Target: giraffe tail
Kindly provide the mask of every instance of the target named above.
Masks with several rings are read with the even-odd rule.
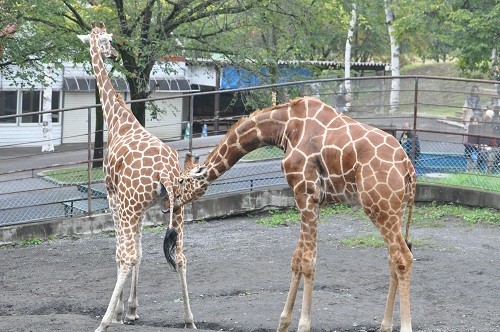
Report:
[[[405,237],[405,241],[410,251],[412,250],[412,244],[410,240],[410,225],[411,223],[416,193],[416,174],[413,165],[409,161],[408,180],[407,187],[409,190],[409,198],[408,202],[409,206],[407,223],[406,224]]]
[[[162,187],[164,187],[167,193],[169,202],[169,206],[170,218],[166,233],[164,238],[163,249],[165,257],[168,263],[176,270],[176,264],[175,260],[176,248],[178,237],[178,233],[173,225],[174,207],[174,193],[172,185],[167,183],[162,183]],[[166,213],[162,206],[162,212]]]

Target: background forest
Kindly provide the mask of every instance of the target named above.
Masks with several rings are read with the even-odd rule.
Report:
[[[464,76],[494,79],[492,67],[498,63],[500,34],[500,2],[496,0],[380,0],[373,1],[321,0],[103,0],[54,0],[49,2],[40,0],[0,0],[0,70],[2,74],[43,81],[43,64],[48,63],[58,67],[64,62],[89,62],[88,47],[77,39],[76,34],[87,34],[93,21],[103,21],[114,36],[114,45],[120,54],[120,60],[115,63],[115,68],[126,76],[131,92],[131,100],[147,98],[150,93],[148,83],[154,64],[171,56],[181,56],[191,58],[216,58],[240,65],[256,72],[265,66],[269,73],[264,82],[272,83],[276,81],[278,60],[290,60],[381,61],[391,63],[393,76],[399,72],[399,61],[403,65],[418,62],[434,62],[453,61]],[[144,122],[145,103],[137,103],[131,106],[139,121]]]

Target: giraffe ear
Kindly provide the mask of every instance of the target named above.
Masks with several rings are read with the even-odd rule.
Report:
[[[199,165],[191,170],[189,174],[192,178],[197,179],[201,179],[205,177],[206,177],[207,171],[208,170],[207,166],[203,165]]]
[[[89,43],[90,40],[89,35],[77,35],[78,38],[84,43]]]

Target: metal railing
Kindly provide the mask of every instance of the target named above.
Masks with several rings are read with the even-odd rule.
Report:
[[[497,148],[491,146],[475,154],[466,153],[463,141],[465,132],[461,115],[464,98],[472,85],[478,85],[483,92],[481,96],[486,107],[490,99],[499,98],[492,93],[495,81],[474,80],[418,76],[398,77],[401,83],[399,107],[395,112],[390,103],[390,81],[395,77],[363,77],[350,79],[352,99],[346,114],[361,122],[381,128],[399,138],[404,122],[408,122],[420,145],[420,152],[413,156],[418,175],[418,181],[456,185],[500,192],[500,155]],[[38,147],[12,146],[0,148],[0,226],[41,221],[59,218],[90,215],[107,211],[106,193],[100,169],[92,168],[95,131],[89,125],[85,142],[80,144],[64,144],[58,147],[55,152],[42,153]],[[339,88],[344,79],[322,79],[231,90],[188,94],[146,100],[150,102],[175,98],[189,98],[188,121],[191,131],[184,141],[181,135],[174,137],[158,137],[180,151],[180,156],[189,151],[200,154],[202,160],[219,141],[225,129],[216,126],[222,119],[230,124],[239,117],[229,105],[217,111],[214,117],[198,119],[194,107],[196,97],[214,97],[222,93],[244,98],[238,102],[248,106],[242,113],[248,113],[254,108],[270,106],[273,93],[277,91],[288,98],[314,94],[326,103],[336,107]],[[280,153],[270,149],[260,148],[248,159],[244,158],[212,185],[205,195],[214,195],[236,191],[247,191],[274,186],[287,186],[280,168]],[[56,112],[72,112],[86,110],[89,119],[97,104],[78,108],[61,109]],[[207,137],[203,137],[198,124],[208,124]],[[180,120],[173,124],[181,130],[184,122]],[[500,142],[500,137],[494,135],[486,138]],[[61,169],[70,171],[61,179]],[[15,116],[0,117],[0,125],[2,120]],[[314,91],[310,88],[312,84],[316,84]]]

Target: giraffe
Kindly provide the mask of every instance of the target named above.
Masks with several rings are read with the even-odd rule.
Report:
[[[185,326],[196,329],[189,302],[186,278],[186,260],[182,252],[183,226],[184,210],[182,206],[174,208],[173,199],[177,189],[177,181],[180,171],[177,151],[165,144],[145,129],[137,120],[121,98],[115,91],[108,76],[102,57],[116,56],[117,52],[111,45],[111,36],[102,23],[92,25],[91,34],[78,36],[84,42],[90,43],[90,51],[92,62],[108,132],[107,151],[104,158],[104,170],[108,199],[116,234],[117,281],[108,307],[96,332],[106,331],[111,323],[122,323],[124,304],[122,300],[124,283],[131,272],[131,286],[126,317],[130,322],[138,319],[137,308],[137,286],[142,252],[141,243],[144,212],[154,202],[160,200],[162,205],[169,205],[170,219],[168,228],[176,229],[175,245],[177,254],[176,259],[169,262],[176,268],[180,276],[184,301]],[[162,190],[167,192],[167,198],[160,199]]]
[[[304,280],[301,314],[297,331],[310,331],[312,293],[316,269],[317,240],[319,207],[331,203],[357,202],[380,232],[387,245],[390,280],[385,312],[380,331],[392,331],[392,325],[395,297],[399,287],[401,314],[401,332],[412,331],[410,311],[410,278],[413,258],[409,241],[409,228],[414,202],[416,183],[415,170],[408,156],[394,137],[378,129],[356,121],[314,98],[306,97],[296,99],[288,103],[255,112],[233,125],[225,137],[207,157],[202,165],[190,165],[191,171],[182,175],[179,181],[181,194],[175,198],[176,206],[195,199],[204,194],[209,184],[219,177],[247,153],[265,145],[273,145],[283,149],[284,155],[281,166],[288,184],[292,189],[301,220],[299,239],[291,261],[292,277],[284,308],[280,316],[278,332],[288,331],[298,288],[303,276]],[[408,204],[409,208],[405,239],[402,234],[403,213]],[[189,155],[185,163],[193,164]]]

